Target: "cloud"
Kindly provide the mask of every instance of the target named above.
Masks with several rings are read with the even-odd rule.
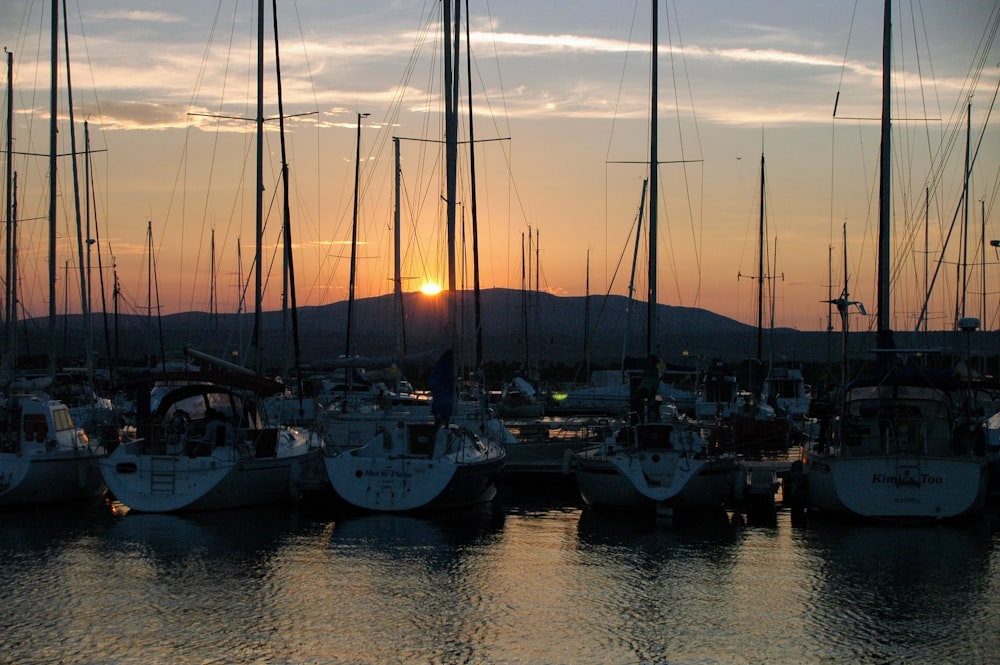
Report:
[[[185,22],[182,16],[155,11],[131,10],[124,9],[120,10],[102,10],[88,13],[88,17],[104,20],[121,20],[139,22],[158,23],[167,24]]]
[[[189,126],[191,121],[187,113],[187,109],[174,104],[152,102],[111,100],[103,102],[100,107],[102,125],[105,130],[124,130],[163,129]]]

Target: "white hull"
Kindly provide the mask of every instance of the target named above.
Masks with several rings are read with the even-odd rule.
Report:
[[[671,445],[653,447],[631,446],[610,442],[588,448],[574,455],[573,460],[578,487],[582,498],[589,506],[639,510],[662,508],[677,508],[694,510],[719,508],[732,495],[737,467],[735,457],[707,458],[704,453],[704,441],[689,432],[671,433]]]
[[[427,406],[415,405],[395,407],[388,410],[374,409],[367,411],[341,413],[327,412],[322,415],[318,428],[328,450],[336,450],[343,451],[357,449],[368,443],[378,432],[392,427],[401,420],[410,423],[425,423],[432,417],[429,404]],[[517,438],[507,430],[502,421],[494,417],[483,418],[477,409],[460,404],[451,421],[485,438],[506,446],[518,443]]]
[[[963,457],[946,458],[902,455],[868,456],[861,458],[826,456],[807,451],[805,458],[810,507],[840,515],[882,520],[931,520],[952,519],[981,511],[985,503],[988,482],[986,465],[980,460]]]
[[[15,453],[0,453],[0,506],[6,507],[77,502],[96,500],[104,492],[104,485],[98,467],[97,456],[88,449],[77,451],[63,451],[34,455],[19,455]]]
[[[34,505],[94,501],[104,492],[104,484],[96,463],[103,449],[91,445],[86,435],[75,427],[69,409],[62,402],[31,396],[21,396],[0,400],[0,507],[25,507]]]
[[[445,428],[432,433],[433,426],[423,426],[423,441],[434,450],[421,451],[411,447],[416,435],[409,432],[421,426],[399,422],[396,427],[378,434],[362,448],[330,454],[325,460],[328,480],[336,496],[351,507],[369,511],[394,512],[414,511],[426,508],[466,506],[490,501],[495,497],[500,474],[506,460],[502,447],[487,443],[456,427]]]
[[[110,492],[122,503],[134,511],[159,513],[166,512],[226,509],[290,502],[298,497],[299,480],[306,476],[310,465],[317,463],[320,451],[301,444],[283,454],[272,457],[252,457],[228,446],[216,448],[211,455],[191,457],[185,454],[167,455],[143,454],[139,442],[122,445],[100,463],[101,471]]]

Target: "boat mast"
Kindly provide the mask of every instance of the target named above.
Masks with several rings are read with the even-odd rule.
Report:
[[[403,318],[403,301],[401,283],[401,191],[400,137],[393,137],[394,153],[394,267],[393,280],[396,324],[395,329],[395,352],[397,356],[401,356],[405,353],[404,349]],[[399,386],[396,386],[398,392]]]
[[[529,224],[527,234],[527,255],[525,251],[525,234],[522,232],[522,295],[521,299],[522,305],[522,324],[524,340],[524,372],[528,372],[530,365],[530,330],[529,319],[531,307],[533,302],[532,285],[532,266],[533,244],[532,228]]]
[[[6,258],[5,313],[4,318],[7,325],[7,333],[5,362],[8,367],[13,366],[15,353],[14,346],[16,336],[15,331],[16,309],[16,291],[13,265],[14,261],[14,222],[15,216],[13,158],[13,121],[13,52],[5,50],[7,57],[7,98],[6,121],[6,170],[5,205],[4,212],[6,219]]]
[[[264,0],[258,0],[257,11],[258,15],[257,34],[257,77],[256,128],[256,173],[255,228],[255,309],[251,346],[254,350],[253,359],[258,374],[262,366],[261,349],[262,285],[262,260],[263,249],[262,245],[263,223],[263,131],[264,123],[263,106],[264,30],[263,21],[265,6]]]
[[[453,349],[457,343],[457,301],[456,256],[455,250],[456,238],[457,159],[457,145],[458,117],[457,113],[458,77],[455,73],[454,66],[458,60],[459,47],[457,37],[453,48],[452,39],[451,0],[443,0],[444,54],[445,112],[447,236],[447,260],[448,278],[447,297],[448,325],[450,344]],[[454,22],[456,26],[460,23],[460,2],[456,2],[454,9]]]
[[[471,213],[472,217],[474,315],[476,335],[475,342],[475,365],[477,372],[482,368],[483,358],[483,328],[481,314],[481,296],[479,262],[478,228],[475,149],[472,95],[470,21],[469,0],[466,0],[466,37],[467,47],[466,51],[468,91],[468,117]]]
[[[883,66],[880,159],[879,206],[878,274],[877,285],[877,330],[876,349],[883,350],[893,348],[891,325],[890,299],[889,295],[890,277],[889,273],[891,232],[890,223],[891,187],[891,62],[892,49],[891,36],[891,0],[885,0],[884,7],[883,48]]]
[[[633,258],[626,304],[626,314],[623,339],[621,366],[621,370],[624,376],[625,366],[625,360],[628,355],[628,347],[630,335],[631,310],[633,301],[635,277],[641,240],[641,227],[644,213],[648,183],[648,179],[644,179],[642,189],[636,227],[636,235],[633,252]],[[647,353],[649,350],[649,338],[647,334]]]
[[[293,352],[297,391],[301,417],[303,393],[303,387],[301,373],[301,357],[297,313],[297,303],[294,274],[292,230],[291,230],[289,192],[289,171],[286,147],[282,88],[281,77],[277,11],[277,0],[272,0],[272,9],[275,55],[275,69],[279,127],[283,192],[283,227],[284,261],[283,280],[286,284],[283,294],[283,306],[290,300]]]
[[[758,300],[757,323],[757,358],[758,362],[762,361],[763,310],[764,306],[764,271],[765,207],[765,157],[762,151],[760,169],[760,190],[758,248]]]
[[[345,358],[350,359],[354,354],[352,339],[352,333],[355,303],[356,266],[359,196],[361,126],[362,119],[370,114],[358,112],[357,116],[356,131],[356,145],[352,226],[348,303],[347,314],[347,325],[345,345]]]
[[[58,63],[58,35],[59,13],[58,1],[53,0],[51,4],[51,26],[50,109],[49,137],[50,141],[49,162],[48,258],[49,288],[49,315],[48,328],[49,336],[48,359],[48,371],[50,376],[54,377],[56,369],[56,257],[57,151]]]
[[[966,143],[963,182],[962,202],[963,206],[963,221],[961,231],[961,240],[960,259],[958,269],[960,278],[956,281],[960,290],[959,295],[955,323],[955,327],[959,328],[959,322],[966,314],[966,302],[968,287],[967,275],[969,230],[969,185],[971,141],[971,102],[968,101],[966,119]]]
[[[68,99],[67,108],[70,139],[74,208],[77,238],[78,269],[80,280],[81,311],[85,329],[85,365],[89,381],[92,377],[91,330],[90,325],[88,292],[89,294],[87,267],[84,260],[84,247],[83,226],[81,217],[80,194],[76,144],[75,123],[69,49],[68,22],[65,0],[63,0],[63,27]],[[88,220],[88,236],[89,234],[89,218]]]
[[[658,170],[658,0],[653,0],[651,22],[651,85],[649,179],[649,247],[648,251],[649,263],[647,306],[647,329],[646,350],[647,356],[657,353],[659,347],[656,324],[657,294],[657,260]]]
[[[590,299],[590,291],[589,287],[590,271],[590,250],[588,249],[586,255],[585,291],[584,314],[584,341],[583,345],[584,365],[585,376],[589,378],[590,374]]]

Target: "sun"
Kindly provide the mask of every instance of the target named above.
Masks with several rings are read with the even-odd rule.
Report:
[[[420,289],[421,293],[428,296],[435,296],[441,293],[442,289],[440,285],[434,282],[425,282]]]

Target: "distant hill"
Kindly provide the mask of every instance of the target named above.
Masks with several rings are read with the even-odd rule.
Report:
[[[591,365],[614,367],[623,355],[645,355],[646,305],[620,296],[590,296],[588,318],[586,297],[565,297],[500,288],[484,290],[480,299],[484,361],[517,364],[527,359],[543,368],[553,365],[576,365],[584,359],[585,320],[589,321]],[[117,355],[129,359],[179,355],[185,345],[232,361],[234,351],[249,349],[253,320],[252,314],[211,316],[203,312],[187,312],[150,320],[143,316],[121,316],[117,323]],[[696,358],[736,362],[757,356],[757,328],[703,309],[662,305],[657,306],[661,357],[673,364]],[[345,354],[347,302],[301,308],[297,313],[302,363],[319,367]],[[408,292],[403,299],[404,325],[398,335],[404,336],[407,355],[432,354],[444,348],[446,336],[443,298]],[[396,347],[397,329],[392,295],[361,299],[355,304],[355,353],[364,356],[392,356]],[[841,357],[841,335],[785,329],[764,332],[763,355],[781,360],[816,363]],[[261,323],[264,366],[279,367],[291,355],[292,316],[276,312],[264,312]],[[955,348],[968,342],[975,353],[994,355],[998,352],[997,333],[977,333],[967,339],[949,331],[916,340],[914,334],[897,333],[897,346]],[[81,317],[72,316],[59,320],[58,354],[75,357],[83,356],[84,334]],[[472,292],[460,293],[461,345],[458,352],[471,360],[475,348],[474,305]],[[35,355],[46,353],[47,322],[38,319],[26,322],[19,337],[19,352]],[[95,313],[93,349],[100,358],[115,351],[115,322],[107,320],[110,344],[105,344],[105,318]],[[853,332],[847,353],[853,356],[866,355],[871,335]]]

